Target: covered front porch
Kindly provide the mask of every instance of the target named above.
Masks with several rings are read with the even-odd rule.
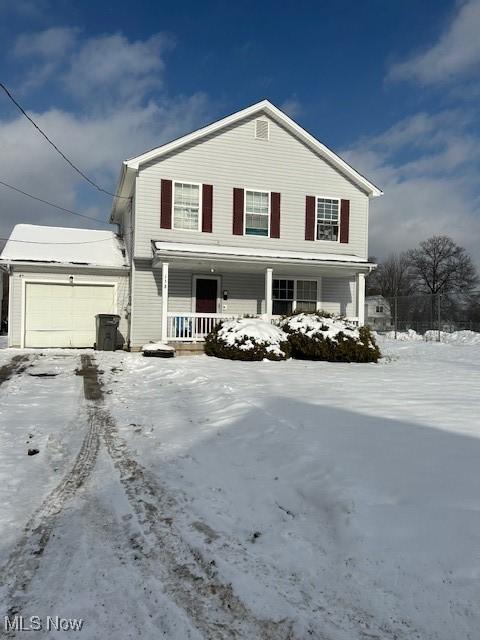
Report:
[[[320,310],[343,315],[360,326],[364,324],[365,277],[371,267],[367,262],[348,262],[344,259],[335,261],[320,259],[316,256],[300,257],[296,253],[289,256],[246,256],[222,254],[220,246],[215,253],[209,253],[196,245],[195,257],[183,249],[170,249],[163,246],[155,251],[152,267],[160,272],[162,306],[161,311],[161,338],[163,342],[201,342],[220,320],[249,316],[255,316],[272,321],[283,315],[296,311],[312,312]],[[162,246],[168,243],[155,243]]]

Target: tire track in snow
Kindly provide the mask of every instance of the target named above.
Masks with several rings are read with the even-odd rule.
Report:
[[[23,373],[26,369],[28,365],[27,364],[30,359],[28,355],[17,355],[12,358],[11,361],[1,367],[0,368],[0,385],[10,379],[14,375]]]
[[[25,603],[27,590],[40,565],[42,555],[49,541],[57,519],[68,501],[72,498],[89,477],[95,465],[100,443],[99,434],[99,425],[92,407],[87,407],[87,418],[88,422],[87,431],[79,451],[70,470],[64,477],[58,486],[52,490],[31,517],[24,528],[23,533],[6,563],[0,571],[0,580],[4,593],[4,600],[7,604],[7,615],[13,616],[21,612],[21,608]],[[78,414],[78,423],[84,422],[84,407],[80,407]],[[83,369],[77,371],[77,375],[83,375]]]
[[[234,592],[231,584],[225,584],[219,579],[214,562],[206,560],[199,550],[190,547],[173,525],[177,502],[171,494],[129,454],[126,444],[119,434],[114,421],[104,405],[102,387],[97,366],[82,356],[86,378],[92,381],[88,392],[96,396],[95,421],[102,424],[101,433],[108,453],[116,469],[128,500],[137,520],[142,535],[130,542],[136,561],[143,563],[146,571],[151,572],[155,562],[162,574],[166,594],[186,613],[192,624],[206,640],[250,639],[269,640],[294,640],[293,623],[287,619],[277,621],[257,618]],[[96,390],[93,382],[96,377]],[[317,635],[318,640],[325,636]]]

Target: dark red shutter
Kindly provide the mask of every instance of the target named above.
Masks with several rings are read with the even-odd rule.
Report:
[[[270,238],[280,238],[280,193],[275,192],[271,192],[270,215]]]
[[[244,231],[244,189],[240,188],[233,188],[233,235],[243,235]]]
[[[341,199],[340,216],[340,243],[349,243],[349,224],[350,204],[350,200]]]
[[[170,229],[172,228],[172,181],[163,179],[161,181],[161,195],[160,199],[161,205],[160,220],[160,224],[161,228]]]
[[[213,185],[203,184],[202,187],[202,232],[212,233],[212,220],[213,198]]]
[[[315,196],[306,196],[305,211],[305,240],[315,240],[315,203],[316,199]]]

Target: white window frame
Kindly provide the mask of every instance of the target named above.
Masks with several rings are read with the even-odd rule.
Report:
[[[321,277],[278,275],[274,274],[272,281],[272,305],[274,301],[273,296],[273,280],[294,280],[294,297],[292,301],[292,312],[295,313],[296,311],[298,299],[297,284],[298,281],[315,281],[317,284],[317,290],[316,311],[319,311],[321,309],[321,305],[322,281]],[[282,317],[277,314],[273,317]]]
[[[324,243],[337,244],[340,242],[341,218],[341,198],[334,197],[325,195],[316,195],[315,198],[315,241]],[[337,200],[338,204],[338,211],[339,215],[338,220],[338,229],[337,240],[326,240],[318,239],[317,235],[318,225],[318,201],[321,199]]]
[[[271,209],[271,192],[264,189],[252,188],[244,188],[244,205],[243,209],[244,213],[244,219],[243,232],[244,236],[248,236],[250,238],[257,238],[261,239],[270,238],[270,231]],[[247,228],[246,221],[247,212],[246,207],[247,192],[254,192],[267,194],[268,198],[267,231],[267,236],[251,234],[247,234],[246,229]]]
[[[173,180],[172,199],[172,229],[175,230],[187,232],[192,232],[196,233],[202,230],[202,214],[203,204],[202,200],[203,194],[203,183],[197,183],[190,180],[179,180]],[[177,184],[186,184],[190,186],[199,186],[199,206],[198,225],[198,229],[190,229],[180,228],[175,226],[175,188]]]

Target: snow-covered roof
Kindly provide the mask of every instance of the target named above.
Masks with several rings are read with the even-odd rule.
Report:
[[[115,267],[127,266],[122,240],[113,231],[54,227],[24,224],[20,224],[15,226],[0,256],[0,261],[8,263],[13,262],[35,262],[90,265],[96,266]]]
[[[248,258],[253,261],[262,261],[302,263],[316,263],[361,264],[365,266],[370,265],[366,259],[355,255],[328,253],[317,253],[289,251],[238,246],[214,245],[165,242],[167,241],[155,241],[153,244],[156,255],[176,255],[180,257],[192,257],[197,258],[208,257],[229,260]]]

